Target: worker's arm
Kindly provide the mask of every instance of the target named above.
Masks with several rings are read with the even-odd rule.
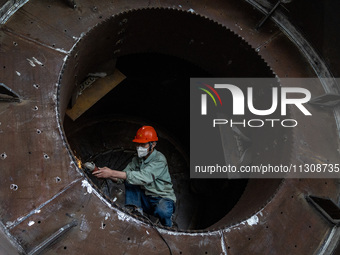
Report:
[[[121,171],[113,170],[107,167],[101,167],[103,168],[98,167],[98,171],[93,172],[92,174],[98,178],[108,178],[114,180],[112,181],[116,181],[119,179],[127,180],[126,179],[126,173]]]

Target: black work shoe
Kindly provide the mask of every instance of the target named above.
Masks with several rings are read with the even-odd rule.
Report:
[[[173,219],[172,222],[172,228],[173,228],[177,230],[179,229],[178,226],[177,221],[176,223]]]
[[[134,214],[138,216],[143,216],[143,213],[142,209],[137,207],[138,206],[132,205],[125,205],[124,207],[125,211],[131,214]]]

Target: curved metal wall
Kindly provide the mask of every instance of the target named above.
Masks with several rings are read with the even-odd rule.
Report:
[[[312,195],[338,201],[339,197],[338,179],[286,179],[279,183],[269,181],[261,183],[250,182],[237,205],[217,224],[206,230],[190,231],[160,228],[156,231],[148,222],[126,213],[100,194],[77,166],[64,134],[63,125],[64,114],[74,86],[96,63],[98,37],[109,32],[129,32],[130,19],[136,19],[138,15],[128,15],[138,10],[154,11],[156,15],[165,14],[179,15],[177,20],[187,16],[197,18],[194,29],[198,30],[202,17],[242,38],[249,53],[240,56],[240,65],[249,60],[261,57],[278,77],[322,77],[333,78],[321,58],[313,51],[303,51],[310,46],[299,44],[306,41],[301,34],[290,30],[290,22],[282,16],[274,16],[257,31],[255,27],[264,16],[259,10],[268,11],[273,5],[265,1],[202,1],[79,1],[74,9],[66,4],[74,1],[54,1],[32,0],[13,3],[19,8],[14,13],[8,9],[0,33],[0,82],[18,94],[20,101],[0,102],[0,168],[2,175],[0,182],[1,218],[3,233],[1,237],[3,250],[8,253],[36,254],[42,252],[49,254],[170,254],[316,254],[331,253],[335,247],[326,247],[336,235],[334,225],[328,221],[307,202],[306,196]],[[338,129],[334,112],[315,108],[312,113],[324,122],[308,123],[295,130],[289,141],[291,145],[290,162],[297,162],[301,156],[313,163],[316,156],[338,163]],[[164,48],[171,54],[179,55],[201,66],[205,64],[204,60],[212,55],[203,51],[205,58],[201,59],[196,55],[200,49],[171,48],[163,37]],[[141,33],[144,45],[131,43],[126,49],[140,51],[145,50],[153,33],[151,24],[146,32],[133,27],[130,34]],[[338,91],[333,79],[330,84],[321,82],[310,86],[313,97],[324,94],[328,90]],[[102,42],[101,47],[109,47],[113,41],[112,54],[123,54],[125,44],[111,38],[108,43]],[[167,28],[185,26],[174,21],[166,25]],[[216,43],[217,53],[225,50],[224,45]],[[263,195],[267,189],[273,190],[270,196]],[[103,55],[98,58],[105,59],[106,51],[100,51]],[[240,72],[240,66],[236,65],[235,72]],[[215,65],[223,71],[224,65]]]

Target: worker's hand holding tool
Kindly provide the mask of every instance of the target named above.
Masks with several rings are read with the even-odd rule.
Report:
[[[126,173],[121,171],[113,170],[107,167],[98,167],[92,162],[86,162],[84,165],[87,169],[91,171],[94,176],[98,178],[108,178],[112,180],[117,182],[119,178],[125,180],[126,178]]]
[[[112,178],[114,174],[114,171],[116,170],[113,170],[107,167],[101,167],[103,168],[98,167],[98,170],[92,172],[92,174],[98,178]]]

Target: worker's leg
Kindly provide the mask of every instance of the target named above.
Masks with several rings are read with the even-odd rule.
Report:
[[[138,185],[133,185],[126,183],[125,184],[125,205],[133,205],[140,208],[142,207],[141,200],[141,193],[142,191]]]
[[[154,216],[158,217],[162,225],[169,227],[172,227],[172,214],[173,214],[175,210],[175,206],[174,202],[170,199],[162,198],[158,198],[158,203],[155,204]]]
[[[128,207],[134,206],[138,208],[134,208],[140,213],[143,214],[143,211],[150,211],[150,206],[148,200],[147,200],[144,192],[140,187],[139,185],[133,185],[126,183],[125,184],[125,205]]]

